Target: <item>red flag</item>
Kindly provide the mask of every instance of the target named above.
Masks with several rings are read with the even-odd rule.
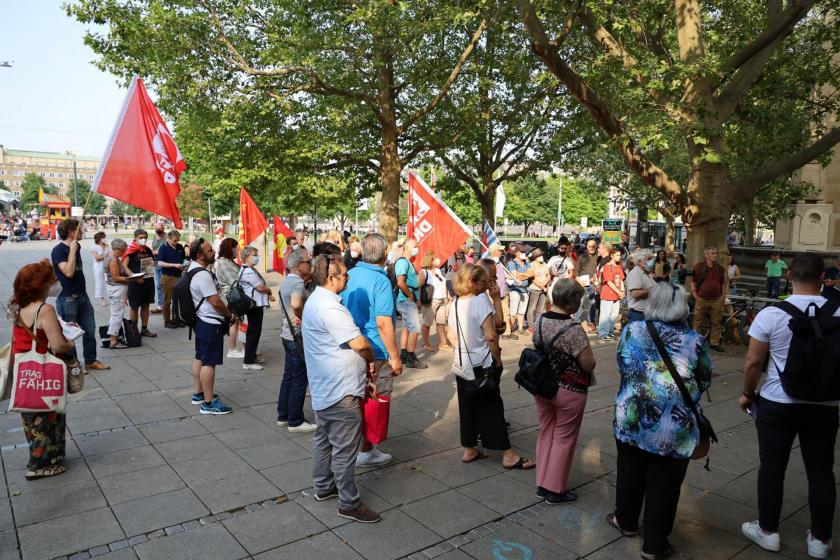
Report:
[[[240,192],[239,242],[239,248],[241,249],[248,245],[268,229],[268,224],[261,212],[243,186]]]
[[[470,230],[440,198],[436,197],[434,193],[419,176],[409,171],[408,181],[409,206],[407,228],[407,235],[416,238],[420,256],[432,250],[443,262],[473,235]],[[421,259],[417,259],[415,266],[419,265]]]
[[[141,80],[136,75],[132,80],[125,100],[91,190],[153,213],[172,219],[176,228],[182,228],[183,224],[175,201],[180,191],[178,177],[187,167],[166,125],[149,96]]]
[[[285,274],[285,260],[287,245],[287,237],[294,237],[294,232],[289,228],[280,217],[273,215],[274,233],[274,245],[275,249],[273,255],[273,269],[281,274]]]

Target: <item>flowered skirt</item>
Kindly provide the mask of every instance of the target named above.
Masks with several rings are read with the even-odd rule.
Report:
[[[45,413],[22,413],[21,416],[25,434],[29,445],[30,457],[27,467],[28,470],[35,470],[56,464],[63,460],[65,455],[66,421],[66,415],[53,412]]]

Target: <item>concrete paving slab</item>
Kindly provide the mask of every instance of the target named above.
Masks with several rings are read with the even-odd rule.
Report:
[[[282,491],[257,472],[234,476],[216,481],[206,481],[192,484],[191,488],[212,513],[216,513],[233,509],[257,502],[278,497],[283,495]]]
[[[303,539],[290,544],[273,549],[255,556],[255,560],[293,560],[323,558],[333,560],[362,560],[361,556],[350,546],[331,532],[324,532],[307,539]]]
[[[370,490],[393,505],[405,504],[416,500],[422,497],[427,496],[447,490],[448,486],[434,479],[420,470],[411,468],[395,470],[381,475],[370,475],[359,482],[360,485]]]
[[[450,490],[429,497],[414,501],[404,505],[400,509],[445,539],[461,534],[481,525],[500,518],[501,514],[484,506],[461,493],[456,490]]]
[[[114,505],[112,509],[120,524],[129,537],[168,527],[183,522],[201,518],[209,514],[209,511],[189,489],[183,488],[172,491]]]
[[[176,558],[180,560],[205,560],[209,558],[216,558],[228,560],[235,560],[247,557],[247,553],[222,524],[218,523],[196,529],[154,539],[135,547],[135,551],[141,560],[171,560]]]
[[[503,474],[498,474],[492,477],[485,478],[459,488],[459,491],[482,504],[504,515],[509,514],[541,501],[535,494],[535,488],[525,484]]]
[[[466,545],[461,549],[474,558],[522,558],[564,560],[574,560],[576,555],[565,549],[552,539],[547,539],[518,524],[514,524],[499,531],[488,534]]]
[[[159,494],[184,487],[184,482],[170,466],[162,465],[127,473],[115,475],[98,479],[99,484],[109,504],[113,505]]]
[[[349,523],[335,529],[334,532],[365,558],[369,560],[394,560],[424,549],[439,541],[440,537],[401,511],[393,510],[384,515],[380,522],[373,524]]]
[[[105,477],[117,474],[130,472],[164,464],[164,460],[153,447],[149,445],[125,450],[91,456],[86,459],[88,466],[95,477]]]
[[[224,525],[246,550],[252,555],[321,533],[327,530],[326,526],[321,523],[307,511],[294,502],[286,502],[279,505],[240,515],[223,521]]]
[[[125,536],[109,508],[101,508],[95,510],[83,512],[41,522],[18,529],[23,560],[43,560],[71,554],[104,544],[119,540]]]

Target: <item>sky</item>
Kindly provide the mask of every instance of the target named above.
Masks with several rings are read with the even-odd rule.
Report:
[[[100,71],[91,62],[97,57],[82,41],[88,27],[67,16],[61,7],[63,2],[58,0],[0,0],[0,11],[4,25],[0,38],[0,64],[8,60],[13,68],[0,67],[0,143],[7,149],[61,152],[68,150],[84,156],[102,157],[126,91],[113,75]]]

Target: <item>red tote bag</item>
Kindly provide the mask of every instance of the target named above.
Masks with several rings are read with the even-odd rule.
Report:
[[[67,381],[67,369],[64,361],[49,353],[40,353],[36,351],[36,343],[33,338],[32,349],[27,352],[14,355],[14,363],[9,412],[52,412],[65,413],[66,407]]]
[[[390,397],[378,394],[375,389],[371,390],[369,389],[368,394],[362,404],[364,433],[367,440],[373,445],[375,445],[387,439],[390,409]]]

